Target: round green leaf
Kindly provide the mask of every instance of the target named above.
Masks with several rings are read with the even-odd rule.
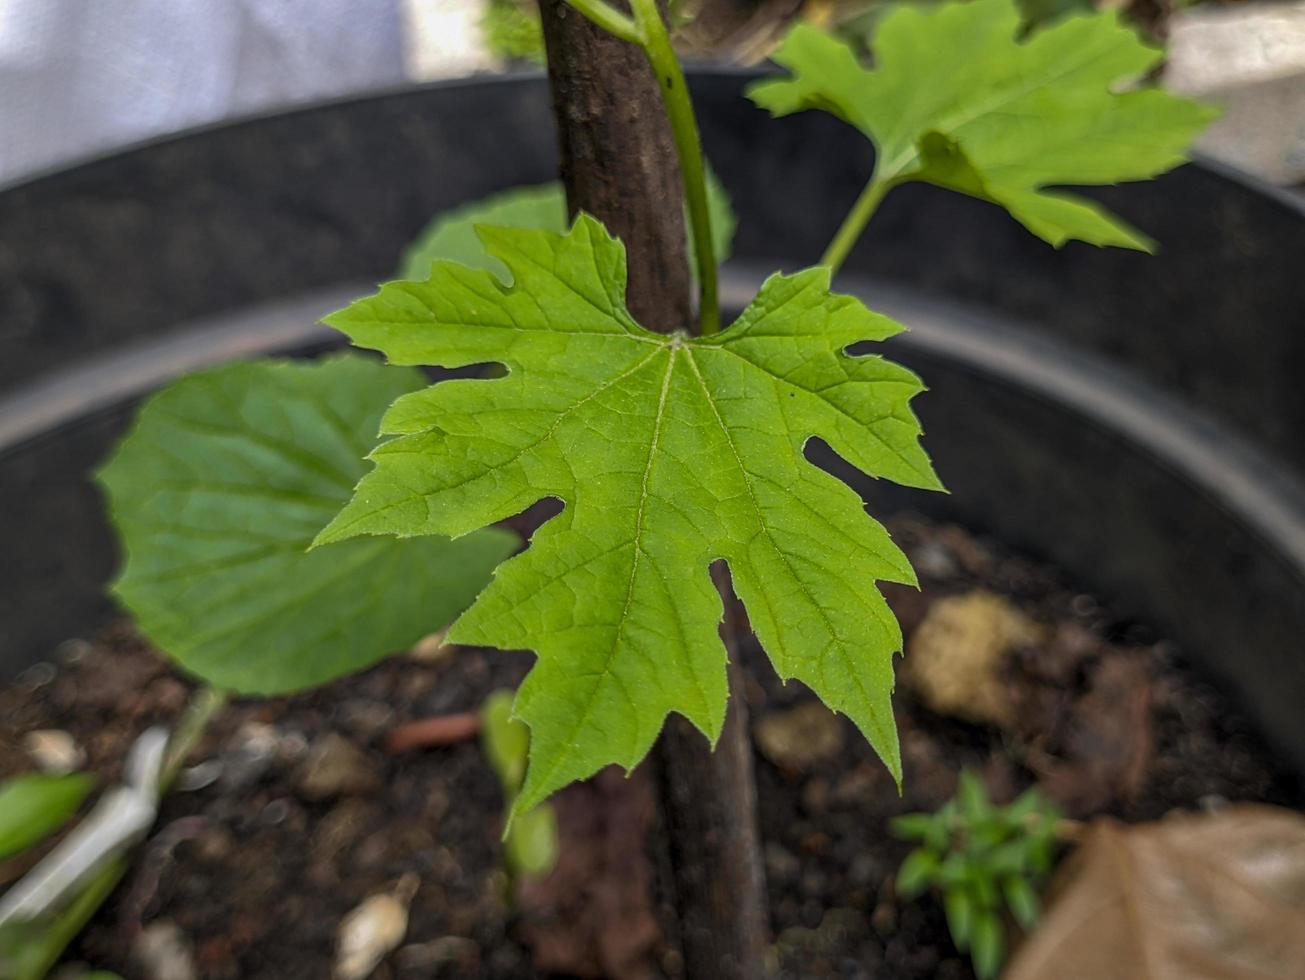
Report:
[[[297,691],[363,668],[450,623],[489,581],[492,568],[516,548],[516,536],[493,528],[452,540],[439,536],[410,540],[368,538],[307,552],[314,537],[349,500],[365,471],[384,410],[395,398],[425,385],[418,371],[390,367],[353,353],[313,363],[272,361],[228,365],[182,379],[147,400],[134,428],[99,475],[127,558],[113,591],[149,639],[187,670],[220,688],[257,695]]]

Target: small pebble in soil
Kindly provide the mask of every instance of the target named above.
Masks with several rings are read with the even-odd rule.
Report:
[[[234,793],[241,791],[259,782],[275,765],[281,736],[274,726],[259,722],[251,721],[243,723],[220,758],[223,769],[221,779],[224,788]]]
[[[463,975],[470,975],[480,958],[481,950],[475,941],[464,937],[446,936],[435,940],[401,947],[395,954],[395,963],[400,969],[424,974],[446,965],[456,965]]]
[[[910,638],[901,677],[934,712],[978,723],[1000,726],[1009,723],[1014,710],[1001,669],[1010,651],[1039,643],[1044,630],[1007,599],[990,592],[979,590],[935,601]]]
[[[842,722],[834,713],[818,702],[809,700],[787,710],[773,712],[760,719],[754,726],[755,739],[762,753],[779,768],[794,773],[803,773],[820,763],[837,756],[843,747],[844,734]]]
[[[72,735],[65,731],[54,729],[44,729],[30,732],[23,739],[24,749],[37,768],[43,772],[55,775],[63,775],[76,771],[84,765],[86,760],[85,752],[80,748]]]
[[[337,936],[337,953],[334,972],[337,980],[364,980],[372,974],[383,959],[401,943],[408,929],[408,907],[419,885],[417,875],[407,874],[387,893],[370,896],[348,914],[341,922]]]
[[[175,923],[166,919],[151,923],[141,930],[132,945],[130,959],[139,973],[141,980],[197,980],[198,975],[190,942]]]
[[[353,742],[334,732],[329,732],[313,742],[295,780],[296,788],[303,797],[311,801],[322,801],[343,795],[364,795],[377,789],[381,782],[377,766]]]

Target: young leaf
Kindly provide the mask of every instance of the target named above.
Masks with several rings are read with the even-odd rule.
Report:
[[[941,822],[933,814],[925,813],[910,813],[894,818],[891,822],[891,829],[894,835],[902,839],[928,841],[931,846],[942,847],[946,841],[945,836],[940,844],[933,844],[936,839],[936,828]]]
[[[1019,875],[1011,875],[1003,879],[1002,887],[1006,903],[1017,923],[1025,930],[1030,930],[1037,921],[1039,904],[1037,896],[1027,879]]]
[[[1110,184],[1153,177],[1183,163],[1190,143],[1217,111],[1153,88],[1120,89],[1142,77],[1162,59],[1162,52],[1141,41],[1113,10],[1067,17],[1020,40],[1021,16],[1016,0],[972,0],[926,8],[904,3],[885,16],[874,39],[875,67],[863,68],[849,45],[807,24],[793,28],[773,58],[793,74],[756,83],[748,93],[757,104],[778,116],[810,108],[826,109],[860,130],[877,145],[874,180],[889,187],[911,180],[926,181],[999,204],[1032,232],[1057,247],[1069,240],[1150,250],[1148,239],[1091,201],[1047,187]]]
[[[424,281],[430,274],[432,264],[438,260],[455,261],[473,268],[487,269],[506,282],[509,273],[505,265],[488,254],[476,233],[477,225],[487,225],[546,230],[562,234],[568,229],[565,193],[560,182],[515,188],[440,214],[405,251],[399,275],[403,280]],[[709,167],[705,177],[715,255],[719,263],[725,261],[731,250],[736,221],[727,192]],[[691,235],[687,241],[690,270],[697,268]]]
[[[503,279],[507,274],[506,266],[488,255],[475,232],[476,226],[482,224],[562,231],[566,223],[566,206],[564,190],[559,181],[540,185],[519,187],[440,213],[406,249],[401,260],[399,278],[421,282],[429,276],[432,264],[438,260],[456,261],[470,267],[487,269]]]
[[[63,826],[79,808],[95,784],[94,777],[84,773],[57,775],[30,773],[9,778],[0,784],[0,860],[26,850]]]
[[[976,915],[971,925],[970,934],[971,957],[976,976],[981,980],[992,980],[996,978],[1005,954],[1005,939],[1001,923],[996,914],[990,911],[982,911]]]
[[[266,695],[305,688],[363,668],[450,622],[488,581],[491,569],[516,547],[516,537],[493,529],[458,540],[365,541],[305,554],[313,537],[351,495],[375,441],[379,418],[390,401],[425,384],[420,372],[392,369],[355,354],[310,364],[286,362],[238,363],[184,378],[152,397],[142,408],[135,427],[100,473],[127,556],[113,591],[151,641],[193,673],[224,689]]]
[[[505,795],[513,796],[519,791],[524,780],[529,750],[529,729],[512,716],[513,693],[507,690],[496,690],[489,695],[481,708],[483,748],[500,780]]]
[[[907,898],[913,897],[924,891],[930,884],[939,862],[938,857],[934,852],[924,848],[919,848],[910,853],[899,868],[896,885],[898,893]]]
[[[555,808],[546,804],[520,814],[513,820],[504,841],[504,855],[512,874],[536,877],[547,875],[556,865],[561,850]]]
[[[530,766],[516,812],[612,762],[631,768],[647,753],[669,712],[679,711],[714,741],[720,731],[726,704],[726,655],[717,631],[723,607],[707,569],[723,557],[762,643],[782,678],[802,678],[828,705],[849,715],[900,779],[899,753],[890,699],[901,632],[874,582],[915,582],[905,557],[847,487],[803,459],[803,446],[817,435],[862,471],[913,486],[938,488],[907,401],[923,388],[912,373],[877,357],[845,354],[854,342],[886,339],[902,328],[851,298],[829,293],[827,268],[771,277],[738,322],[722,333],[702,338],[648,332],[625,309],[625,249],[593,219],[582,214],[568,233],[480,228],[487,250],[510,268],[512,288],[483,271],[437,262],[427,283],[396,282],[326,319],[360,345],[383,350],[394,363],[455,366],[494,360],[507,366],[505,379],[450,381],[398,400],[383,420],[384,431],[400,436],[372,453],[376,466],[318,543],[365,534],[460,534],[515,513],[544,497],[561,498],[567,509],[536,532],[527,551],[498,568],[493,582],[448,634],[453,641],[538,651],[539,660],[519,691],[515,711],[531,728]]]
[[[944,911],[949,931],[957,948],[963,952],[969,950],[972,933],[972,926],[976,911],[975,904],[968,890],[961,885],[947,887],[944,893]]]

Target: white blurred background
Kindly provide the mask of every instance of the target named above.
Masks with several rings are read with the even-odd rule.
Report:
[[[0,183],[151,137],[228,118],[320,99],[353,95],[413,82],[499,69],[513,61],[527,62],[539,49],[530,0],[0,0]],[[1123,6],[1170,42],[1167,82],[1172,88],[1225,105],[1227,115],[1206,135],[1203,150],[1283,185],[1305,183],[1305,1],[1231,3],[1172,0],[1027,0],[1050,13],[1067,12],[1092,3]],[[864,31],[888,0],[682,0],[698,19],[680,39],[699,56],[762,59],[785,20],[795,14]]]

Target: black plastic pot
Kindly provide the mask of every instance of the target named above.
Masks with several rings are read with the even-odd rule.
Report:
[[[1163,244],[1158,257],[1075,246],[1053,252],[988,205],[922,186],[895,191],[849,261],[841,286],[916,328],[892,346],[934,389],[919,401],[930,447],[952,495],[923,494],[865,480],[815,445],[811,453],[850,479],[879,512],[908,508],[967,522],[1060,565],[1083,584],[1166,632],[1235,691],[1266,734],[1305,772],[1305,667],[1298,652],[1305,627],[1305,405],[1296,381],[1305,369],[1305,209],[1293,199],[1207,164],[1189,166],[1152,184],[1106,189],[1098,195]],[[126,424],[135,398],[183,370],[237,356],[318,348],[333,341],[314,319],[390,273],[402,247],[433,213],[496,190],[553,178],[554,156],[546,86],[537,76],[444,84],[238,123],[156,143],[0,190],[0,668],[11,674],[112,613],[102,593],[116,560],[97,494],[85,478]],[[743,101],[744,73],[706,70],[692,79],[709,152],[742,217],[735,255],[723,285],[730,303],[745,303],[762,274],[813,262],[870,168],[871,148],[846,127],[814,113],[775,122]]]

